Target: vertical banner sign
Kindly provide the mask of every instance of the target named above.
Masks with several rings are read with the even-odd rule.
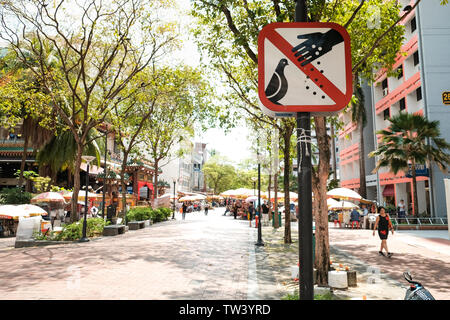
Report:
[[[309,112],[313,115],[328,114],[333,114],[344,108],[349,102],[353,93],[352,80],[350,38],[346,30],[336,23],[300,22],[290,23],[273,23],[264,27],[258,35],[258,93],[261,104],[276,116],[290,115],[295,116],[294,112]]]

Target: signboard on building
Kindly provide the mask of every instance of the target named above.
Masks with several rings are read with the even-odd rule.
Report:
[[[429,172],[427,167],[425,165],[421,164],[416,164],[415,166],[416,176],[424,176],[428,177],[429,176]],[[407,173],[405,175],[406,177],[411,178],[412,178],[412,173],[411,164],[409,164],[409,168]]]
[[[296,112],[310,112],[314,114],[331,114],[343,109],[349,102],[353,92],[351,63],[350,38],[346,30],[340,25],[333,23],[320,23],[316,22],[306,23],[295,22],[291,23],[273,23],[264,27],[258,35],[258,94],[263,111],[272,115],[283,117],[292,115]]]
[[[448,105],[450,105],[450,92],[443,92],[442,95],[443,104]]]

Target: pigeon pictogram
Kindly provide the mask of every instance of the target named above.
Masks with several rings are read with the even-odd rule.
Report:
[[[284,74],[284,69],[288,63],[287,59],[282,58],[279,62],[273,74],[265,91],[265,93],[268,99],[275,104],[280,104],[277,102],[285,96],[288,89],[288,83],[286,78]]]

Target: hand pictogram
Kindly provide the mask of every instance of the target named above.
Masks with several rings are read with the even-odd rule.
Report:
[[[332,47],[337,44],[344,41],[343,36],[337,31],[332,29],[325,33],[317,32],[308,34],[298,35],[297,38],[300,39],[307,39],[301,43],[293,48],[292,47],[292,52],[296,52],[294,57],[298,57],[297,61],[301,62],[301,66],[304,66],[312,62],[332,50]]]

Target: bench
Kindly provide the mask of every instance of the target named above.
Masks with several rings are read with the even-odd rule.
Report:
[[[114,236],[120,234],[124,234],[126,230],[125,229],[125,225],[107,225],[109,226],[105,226],[103,232],[103,236]]]
[[[136,230],[145,228],[145,221],[130,221],[132,222],[128,222],[129,229],[132,230]]]

